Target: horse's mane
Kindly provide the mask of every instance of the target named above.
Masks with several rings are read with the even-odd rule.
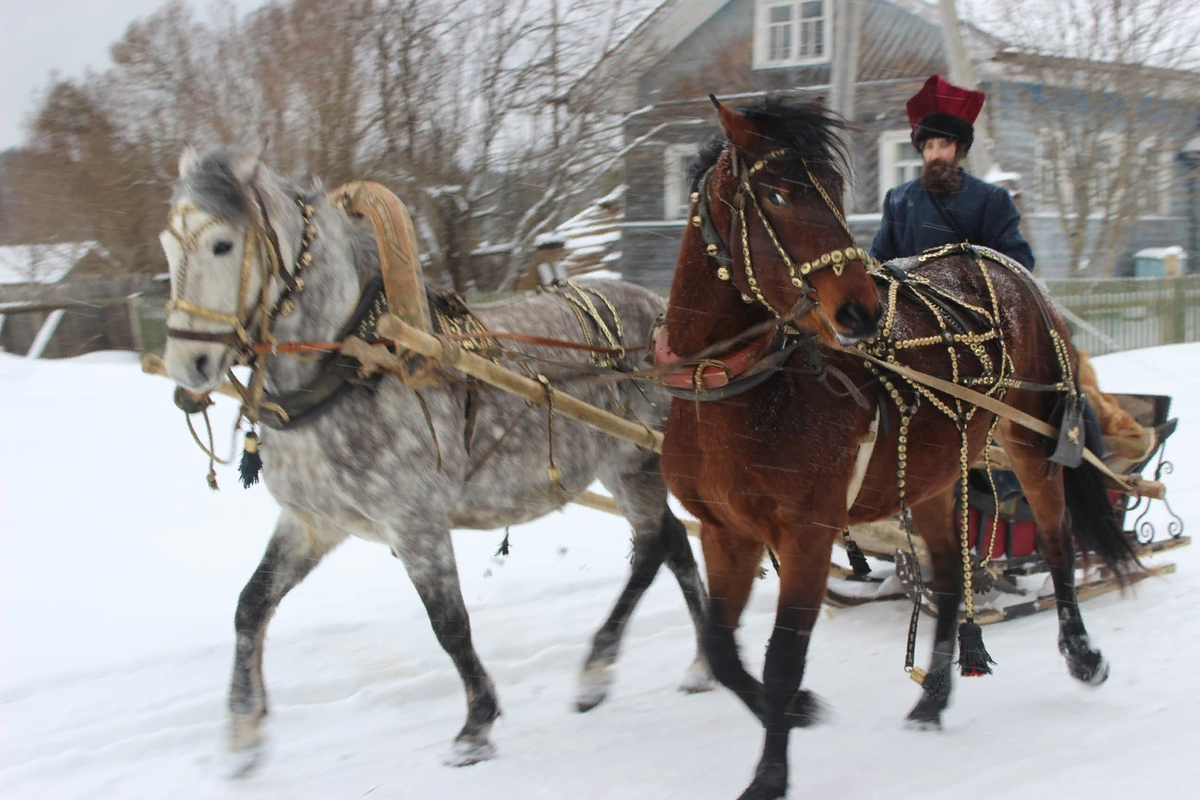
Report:
[[[773,147],[786,149],[785,161],[805,160],[810,166],[827,168],[843,180],[848,171],[848,154],[840,134],[849,125],[844,119],[817,102],[778,94],[768,94],[754,102],[735,109],[769,135]],[[692,191],[696,191],[702,177],[716,162],[728,142],[720,133],[711,136],[701,145],[697,159],[691,165],[688,172],[689,183]]]
[[[204,154],[175,187],[172,205],[178,202],[185,196],[201,210],[217,218],[236,223],[244,222],[250,215],[250,199],[247,193],[247,187],[235,175],[233,166],[242,154],[237,150],[221,148]],[[275,176],[279,180],[281,190],[290,197],[304,194],[291,182]],[[259,170],[265,169],[265,165],[260,165]]]

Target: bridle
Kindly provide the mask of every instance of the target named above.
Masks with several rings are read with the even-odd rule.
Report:
[[[187,229],[186,215],[200,210],[191,203],[176,204],[168,213],[168,231],[179,242],[182,253],[172,297],[166,304],[167,316],[176,311],[229,326],[228,332],[205,332],[169,327],[165,331],[169,338],[222,344],[235,349],[237,364],[252,364],[250,384],[244,386],[230,368],[226,375],[242,396],[245,413],[252,423],[258,423],[261,411],[265,407],[283,410],[277,405],[264,400],[265,376],[262,360],[266,354],[276,351],[277,342],[271,332],[276,316],[293,314],[296,307],[292,295],[304,290],[303,270],[312,262],[311,245],[318,235],[313,223],[314,207],[301,196],[294,198],[303,219],[303,230],[296,258],[290,270],[284,269],[277,235],[270,223],[262,197],[255,186],[251,188],[258,212],[258,218],[252,216],[244,237],[238,298],[233,313],[191,302],[184,297],[189,253],[198,251],[200,235],[210,227],[225,221],[213,216],[193,232]],[[250,283],[256,264],[262,278],[257,302],[249,303]],[[176,393],[176,403],[188,413],[203,407]],[[277,281],[283,286],[273,302],[270,296]],[[173,226],[177,217],[180,222],[180,230]],[[250,336],[250,329],[256,329],[256,336]]]
[[[785,148],[772,151],[747,168],[742,164],[737,150],[731,146],[732,172],[740,181],[734,204],[739,224],[744,270],[750,294],[742,292],[742,300],[748,304],[757,302],[769,310],[781,325],[793,322],[819,306],[816,288],[809,278],[812,273],[828,268],[840,277],[847,263],[859,260],[870,273],[878,270],[879,262],[857,244],[844,216],[802,158],[802,163],[810,180],[851,241],[851,246],[830,250],[811,260],[797,265],[766,216],[750,182],[755,175],[765,169],[769,162],[781,159],[790,152]],[[750,251],[746,208],[748,199],[788,271],[791,283],[800,290],[800,298],[788,312],[782,313],[767,300],[761,291]],[[719,264],[715,274],[722,281],[732,281],[733,258],[712,222],[710,191],[714,165],[704,175],[697,190],[691,197],[696,211],[690,222],[699,229],[706,244],[706,253]],[[730,239],[733,234],[731,223]]]
[[[261,195],[254,189],[254,197],[259,213],[245,229],[238,298],[233,313],[189,301],[185,297],[189,254],[198,250],[201,233],[224,220],[213,216],[194,231],[187,230],[187,214],[201,210],[188,201],[175,205],[169,210],[167,230],[180,245],[181,255],[172,298],[166,304],[167,316],[176,311],[228,326],[228,332],[204,332],[172,327],[165,329],[169,338],[224,344],[237,349],[241,359],[270,349],[275,340],[271,331],[276,316],[293,314],[296,305],[291,295],[304,289],[304,280],[300,274],[312,261],[310,247],[317,234],[313,222],[314,207],[301,196],[294,198],[303,218],[303,231],[295,262],[290,270],[283,268],[277,234],[270,224]],[[260,269],[261,284],[257,301],[249,304],[250,282],[256,266]],[[283,284],[278,296],[272,303],[271,296],[275,280]],[[251,337],[250,330],[255,328],[257,336]]]

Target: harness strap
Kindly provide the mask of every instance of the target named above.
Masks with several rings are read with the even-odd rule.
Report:
[[[912,381],[940,391],[975,405],[1055,441],[1059,439],[1059,429],[1023,411],[994,398],[968,388],[912,369],[901,364],[880,359],[862,350],[839,346],[841,351],[868,361],[898,374]],[[1087,448],[1083,450],[1083,458],[1118,485],[1123,492],[1136,493],[1133,487],[1122,477],[1114,473],[1105,463]]]

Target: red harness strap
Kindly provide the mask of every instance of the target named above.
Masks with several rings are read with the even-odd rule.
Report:
[[[685,363],[664,373],[660,379],[667,386],[681,389],[698,390],[716,389],[728,385],[732,380],[748,371],[765,354],[777,332],[772,329],[742,347],[719,358],[706,358],[694,363]],[[682,357],[671,351],[667,343],[667,330],[664,324],[657,330],[654,345],[654,359],[656,365],[663,366],[683,361]]]

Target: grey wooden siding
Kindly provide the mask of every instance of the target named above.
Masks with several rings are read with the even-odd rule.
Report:
[[[638,110],[627,117],[624,134],[627,145],[644,138],[625,158],[626,214],[622,232],[622,270],[628,278],[662,291],[669,287],[683,222],[664,220],[665,152],[669,144],[698,143],[716,129],[714,114],[706,98],[710,92],[731,103],[768,91],[784,91],[821,98],[828,92],[829,65],[753,70],[754,0],[732,0],[644,73],[638,83]],[[879,143],[883,132],[908,129],[905,104],[931,73],[947,73],[940,30],[929,13],[923,18],[885,0],[867,0],[861,33],[859,75],[851,140],[852,184],[847,204],[856,238],[865,246],[870,243],[878,224],[880,181],[891,183],[891,176],[880,176]],[[1040,275],[1065,276],[1070,271],[1060,221],[1025,202],[1036,190],[1037,129],[1018,97],[1037,88],[1012,83],[984,84],[996,158],[1003,170],[1020,173],[1024,197],[1016,198],[1024,216],[1024,229],[1034,249]],[[1132,271],[1132,253],[1145,246],[1192,245],[1188,216],[1200,214],[1199,190],[1188,196],[1186,167],[1176,164],[1171,217],[1144,219],[1136,228],[1117,271]]]

